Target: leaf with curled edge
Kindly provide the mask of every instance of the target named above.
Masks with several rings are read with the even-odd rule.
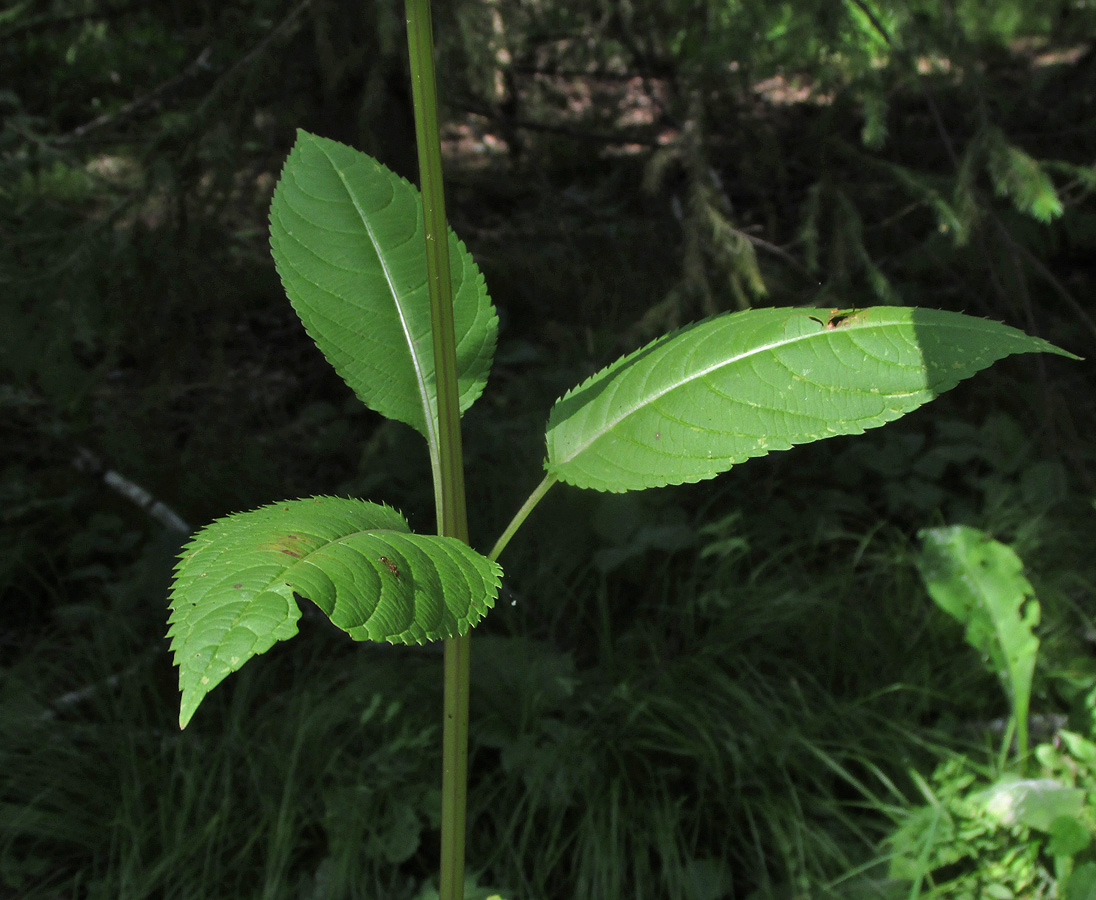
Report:
[[[277,503],[222,518],[199,531],[182,551],[170,599],[169,633],[182,694],[179,724],[184,728],[207,693],[250,658],[297,634],[300,598],[310,599],[353,639],[417,644],[467,633],[493,605],[500,585],[501,568],[456,539],[412,533],[404,517],[389,507],[352,499],[320,497]]]

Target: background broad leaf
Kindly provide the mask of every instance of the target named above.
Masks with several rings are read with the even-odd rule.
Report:
[[[1076,817],[1082,814],[1085,801],[1085,790],[1062,783],[1054,778],[1024,778],[1012,773],[1007,773],[990,786],[971,795],[970,799],[1006,828],[1019,825],[1049,833],[1056,822],[1064,817],[1076,821]]]
[[[1001,679],[1013,703],[1013,714],[1026,744],[1026,720],[1039,641],[1034,632],[1040,618],[1040,607],[1031,584],[1023,574],[1023,562],[1011,548],[968,526],[953,526],[921,530],[923,548],[918,560],[918,567],[927,589],[935,603],[965,626],[967,640]]]
[[[1074,870],[1069,879],[1064,894],[1064,900],[1096,900],[1096,863],[1088,861],[1083,863]]]
[[[898,418],[997,360],[1014,353],[1042,351],[1070,355],[1042,340],[996,322],[941,311],[879,306],[832,316],[829,311],[808,309],[756,309],[720,316],[672,333],[613,363],[556,401],[547,428],[547,472],[575,486],[620,491],[699,481],[716,475],[749,458],[833,435],[859,433]]]
[[[333,367],[367,406],[382,414],[412,426],[434,444],[436,393],[422,214],[418,189],[367,155],[339,143],[301,131],[285,165],[270,208],[270,242],[277,269],[287,293],[307,331]],[[460,401],[462,413],[482,394],[495,349],[498,321],[482,276],[470,254],[450,228],[449,232]]]
[[[231,672],[240,668],[248,659],[297,634],[298,598],[310,599],[354,639],[418,644],[464,633],[487,613],[497,594],[502,569],[456,539],[414,534],[400,514],[388,507],[351,499],[319,497],[278,503],[219,519],[197,533],[183,550],[172,592],[169,635],[182,690],[180,724],[184,727],[205,695]]]

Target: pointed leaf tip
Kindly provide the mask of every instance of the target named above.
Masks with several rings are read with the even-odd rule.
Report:
[[[556,401],[547,426],[547,471],[575,486],[615,492],[705,480],[749,458],[835,435],[859,433],[897,419],[999,359],[1014,353],[1047,352],[1077,358],[1045,341],[999,323],[949,312],[896,307],[877,307],[857,310],[755,309],[720,316],[667,335],[611,364]]]

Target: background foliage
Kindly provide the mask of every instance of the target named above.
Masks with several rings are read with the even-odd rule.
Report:
[[[184,736],[173,725],[173,679],[162,631],[168,573],[183,536],[114,488],[122,475],[194,525],[281,496],[362,495],[400,507],[417,531],[431,528],[428,464],[413,434],[362,409],[312,347],[284,299],[265,245],[269,196],[297,126],[357,146],[411,177],[414,161],[400,3],[332,0],[164,3],[22,0],[0,11],[0,426],[5,453],[0,461],[0,894],[22,897],[427,897],[434,864],[438,669],[431,653],[361,649],[307,618],[308,639],[280,649],[210,700]],[[1088,365],[1024,356],[883,432],[756,460],[710,485],[634,497],[589,497],[560,490],[507,551],[508,584],[477,645],[470,862],[482,881],[522,898],[863,896],[908,887],[903,824],[934,798],[959,823],[969,789],[993,781],[1007,697],[952,621],[929,601],[916,571],[918,529],[947,523],[977,526],[1016,550],[1043,606],[1032,698],[1032,775],[1066,776],[1091,791],[1093,763],[1056,731],[1093,738],[1093,386]],[[485,274],[502,319],[495,375],[465,423],[474,544],[488,546],[538,477],[544,416],[563,389],[668,326],[743,305],[841,306],[904,303],[990,315],[1091,358],[1094,342],[1096,10],[1081,0],[848,0],[844,2],[463,0],[437,6],[451,219]],[[974,817],[924,857],[934,865],[921,889],[961,893],[988,859],[1026,896],[1049,896],[1060,874],[1046,842]]]

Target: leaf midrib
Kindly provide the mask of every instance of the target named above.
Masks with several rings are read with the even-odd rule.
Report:
[[[364,227],[380,264],[394,304],[402,332],[409,350],[416,382],[418,386],[428,444],[433,447],[438,441],[434,419],[430,409],[425,372],[416,350],[416,346],[411,334],[408,320],[401,302],[401,297],[381,249],[381,245],[376,236],[366,215],[343,173],[321,144],[319,148],[326,158],[342,184]]]
[[[316,566],[310,559],[314,555],[327,550],[333,545],[339,544],[359,535],[408,534],[412,532],[388,528],[377,529],[367,528],[346,533],[334,538],[324,539],[324,543],[296,559],[282,570],[283,574],[298,565],[306,563]],[[395,550],[394,546],[389,541],[389,547]],[[269,583],[271,584],[278,579],[276,578]]]
[[[644,408],[652,404],[663,396],[723,367],[734,364],[762,352],[793,344],[799,341],[828,335],[830,331],[825,330],[800,335],[767,344],[750,350],[700,370],[661,390],[649,395],[645,395],[641,402],[623,408],[602,427],[595,431],[589,440],[577,447],[570,455],[557,459],[558,464],[569,462],[575,458],[615,428],[624,420]],[[882,322],[878,323],[865,323],[846,329],[846,333],[896,325],[901,323]]]
[[[408,534],[412,532],[388,528],[367,528],[345,533],[335,538],[321,538],[324,543],[298,558],[294,557],[292,562],[287,563],[282,569],[255,593],[256,597],[272,589],[276,582],[284,579],[286,573],[301,564],[308,563],[315,566],[316,564],[310,561],[310,557],[327,549],[333,545],[347,540],[352,537],[365,534]],[[230,627],[238,626],[239,616],[237,616]],[[216,590],[215,585],[207,590],[207,596],[209,591]],[[296,530],[304,533],[303,529]]]

